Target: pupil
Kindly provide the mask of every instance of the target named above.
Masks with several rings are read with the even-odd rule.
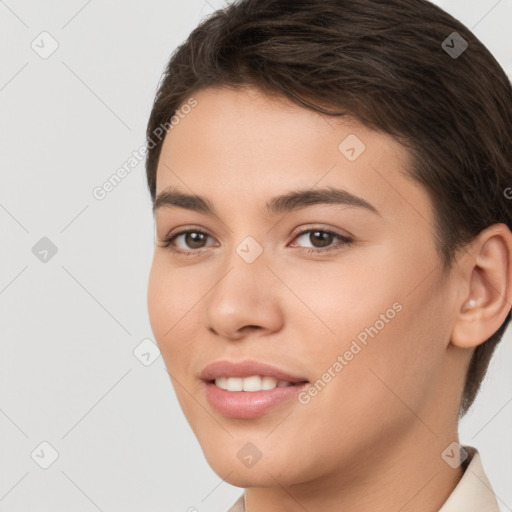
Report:
[[[203,233],[191,232],[193,233],[189,233],[186,235],[187,239],[187,243],[190,247],[195,248],[196,248],[200,247],[200,243],[202,242],[201,238],[203,237]],[[192,243],[189,243],[190,238],[191,240]],[[196,244],[199,243],[199,246],[193,244]]]
[[[317,247],[324,247],[328,245],[329,245],[330,238],[332,235],[328,233],[320,231],[315,231],[311,233],[310,238],[310,239],[314,246],[316,245],[311,237],[314,236],[314,237],[319,236],[319,237],[321,244]]]

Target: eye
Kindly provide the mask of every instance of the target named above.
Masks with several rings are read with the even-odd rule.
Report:
[[[308,254],[318,253],[329,253],[338,250],[343,246],[349,245],[355,241],[351,238],[325,229],[315,228],[302,231],[295,236],[294,240],[304,239],[314,245],[307,247],[298,247],[304,252]],[[202,253],[201,249],[207,247],[205,244],[209,236],[206,232],[198,228],[192,228],[169,235],[162,240],[160,247],[167,248],[174,253],[186,256],[191,256],[198,255]],[[176,243],[181,238],[186,247],[179,248]],[[333,244],[333,240],[337,240],[337,242]],[[307,233],[310,236],[306,237]]]
[[[298,240],[302,238],[307,242],[311,243],[311,246],[302,248],[307,254],[316,253],[325,253],[338,250],[343,246],[349,245],[354,241],[352,238],[336,233],[332,231],[319,228],[314,228],[301,231],[294,240]],[[332,242],[335,239],[339,240],[333,245]]]
[[[183,230],[177,233],[168,236],[163,239],[163,243],[160,247],[168,248],[170,250],[175,253],[189,256],[201,253],[197,250],[203,248],[205,240],[208,238],[208,234],[200,229],[195,228],[193,229]],[[186,245],[184,249],[182,249],[176,246],[176,241],[180,239],[183,236],[182,240]],[[186,250],[191,249],[193,250]]]

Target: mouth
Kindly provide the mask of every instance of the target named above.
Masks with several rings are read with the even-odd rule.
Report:
[[[306,379],[292,374],[276,367],[254,361],[245,361],[237,363],[226,361],[217,361],[205,367],[200,376],[204,384],[204,389],[208,403],[212,408],[223,416],[231,418],[247,419],[261,417],[279,406],[286,407],[292,407],[293,400],[310,382]]]

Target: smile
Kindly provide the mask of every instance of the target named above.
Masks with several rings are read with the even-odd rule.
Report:
[[[198,376],[201,380],[208,404],[218,413],[225,417],[244,419],[254,418],[262,416],[280,405],[283,407],[298,403],[297,396],[309,383],[304,376],[260,361],[248,360],[238,361],[218,360],[207,365]]]

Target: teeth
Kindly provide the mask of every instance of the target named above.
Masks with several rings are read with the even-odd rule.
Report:
[[[241,379],[242,381],[242,390],[245,391],[258,391],[262,389],[262,378],[258,376],[252,376],[245,378]]]
[[[272,377],[268,376],[264,376],[263,378],[262,376],[262,389],[265,390],[269,390],[275,388],[277,384],[276,385],[276,381],[277,380]]]
[[[227,378],[218,378],[214,381],[217,386],[223,389],[227,389]]]
[[[242,391],[243,389],[243,380],[245,379],[239,378],[228,378],[227,381],[227,388],[225,388],[229,391]]]
[[[284,387],[294,385],[290,382],[286,381],[278,381],[274,378],[269,376],[258,376],[256,375],[244,378],[230,377],[217,378],[214,382],[217,386],[228,391],[246,391],[251,392],[265,390],[270,390],[276,387]]]

